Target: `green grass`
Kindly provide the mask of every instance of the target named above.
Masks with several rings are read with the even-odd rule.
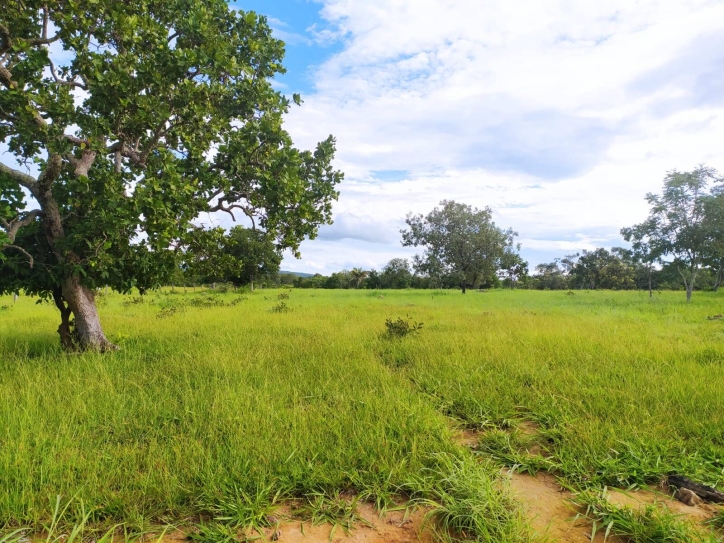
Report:
[[[191,517],[229,525],[263,523],[269,507],[287,498],[333,497],[348,489],[384,508],[400,495],[438,503],[436,522],[450,534],[485,541],[524,541],[527,529],[492,468],[452,442],[451,418],[467,426],[507,430],[526,420],[541,425],[538,437],[487,437],[485,452],[503,463],[521,463],[532,438],[547,451],[547,460],[530,459],[530,470],[551,469],[573,486],[595,488],[653,483],[670,471],[679,471],[710,485],[724,485],[724,322],[705,319],[724,310],[724,296],[698,292],[688,307],[682,293],[644,294],[628,292],[513,292],[379,291],[294,291],[285,300],[275,291],[223,295],[154,293],[134,304],[131,297],[104,296],[101,311],[105,330],[123,350],[107,355],[61,353],[55,332],[59,320],[53,307],[22,297],[14,306],[10,297],[0,298],[0,350],[0,525],[41,527],[51,521],[56,496],[72,499],[64,521],[107,527],[119,522],[134,528]],[[384,321],[401,318],[425,324],[421,330],[402,338],[389,338]]]
[[[719,541],[714,534],[694,529],[692,525],[664,507],[658,507],[654,505],[647,505],[637,509],[613,505],[606,498],[605,488],[602,492],[587,491],[579,494],[576,498],[577,505],[585,510],[585,514],[594,522],[591,536],[591,540],[598,531],[604,533],[605,537],[614,536],[623,537],[630,543],[715,543]]]

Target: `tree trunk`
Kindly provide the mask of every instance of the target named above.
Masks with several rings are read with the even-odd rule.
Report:
[[[685,287],[686,291],[686,299],[688,304],[691,300],[697,272],[698,271],[694,268],[689,270],[688,278],[681,269],[678,270],[684,282]]]
[[[648,279],[649,293],[651,299],[652,297],[652,272],[651,265],[649,265],[648,272]]]
[[[93,292],[88,288],[82,285],[78,276],[74,275],[63,280],[61,288],[53,290],[54,301],[61,313],[61,324],[58,330],[63,347],[70,350],[91,350],[104,352],[118,349],[104,335],[95,303]],[[57,245],[65,236],[59,209],[51,190],[52,183],[60,174],[62,160],[59,155],[53,155],[49,158],[45,171],[40,177],[33,193],[42,209],[44,231],[49,244],[59,262],[78,264],[79,257],[71,252],[62,252]],[[74,323],[70,319],[71,313],[75,318]]]
[[[93,291],[82,284],[77,276],[73,276],[63,281],[62,292],[63,298],[67,303],[69,311],[73,313],[75,328],[74,335],[80,349],[103,352],[119,349],[107,339],[102,328],[96,306]],[[61,333],[61,342],[64,337]]]
[[[714,287],[714,292],[718,292],[718,289],[724,281],[724,264],[721,264],[717,273],[716,279]]]
[[[250,282],[250,288],[251,292],[254,292],[254,283],[253,278]]]
[[[462,294],[466,294],[466,285],[464,284],[461,285]]]
[[[59,286],[53,289],[53,298],[55,303],[61,314],[61,323],[58,328],[58,335],[59,333],[61,343],[66,350],[73,351],[79,347],[73,333],[71,320],[70,319],[72,312],[63,299],[62,290]]]

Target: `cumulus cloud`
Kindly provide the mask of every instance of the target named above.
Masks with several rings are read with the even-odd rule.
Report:
[[[327,24],[324,39],[340,41],[343,49],[316,69],[315,92],[287,120],[296,141],[307,146],[331,133],[338,137],[338,165],[348,174],[336,210],[341,224],[326,232],[337,239],[364,224],[370,225],[369,246],[337,247],[330,259],[377,260],[376,253],[402,250],[392,242],[407,211],[426,212],[444,198],[494,208],[498,223],[516,228],[531,258],[540,260],[557,252],[622,244],[618,229],[646,217],[645,193],[658,190],[666,170],[691,168],[702,161],[723,170],[724,89],[721,75],[724,63],[724,3],[701,0],[614,0],[607,2],[552,0],[523,2],[463,0],[322,0],[322,15]],[[388,179],[380,172],[402,172]],[[314,243],[305,243],[301,249],[308,252]]]

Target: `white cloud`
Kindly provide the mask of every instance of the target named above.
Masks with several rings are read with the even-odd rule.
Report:
[[[327,272],[341,261],[364,263],[402,250],[393,240],[407,211],[426,212],[445,197],[495,209],[499,224],[513,226],[530,249],[587,248],[600,241],[616,245],[619,227],[641,220],[646,215],[645,192],[657,190],[667,169],[688,169],[701,162],[723,169],[724,119],[724,1],[616,0],[605,2],[559,0],[522,2],[465,0],[323,0],[322,15],[330,25],[325,40],[342,40],[342,50],[318,68],[315,77],[316,91],[289,115],[288,124],[299,145],[308,147],[332,132],[338,139],[338,165],[348,174],[336,210],[342,222],[337,232],[344,232],[350,216],[359,224],[375,225],[366,234],[379,236],[379,244],[338,244],[332,254],[315,254],[315,262],[327,262]],[[405,170],[407,179],[393,182],[375,181],[375,171]],[[324,242],[317,241],[303,244],[304,254]]]

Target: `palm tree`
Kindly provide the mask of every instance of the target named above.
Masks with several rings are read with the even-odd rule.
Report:
[[[360,288],[362,282],[369,274],[369,272],[365,271],[360,268],[353,268],[350,273],[350,274],[356,285],[356,288]]]

